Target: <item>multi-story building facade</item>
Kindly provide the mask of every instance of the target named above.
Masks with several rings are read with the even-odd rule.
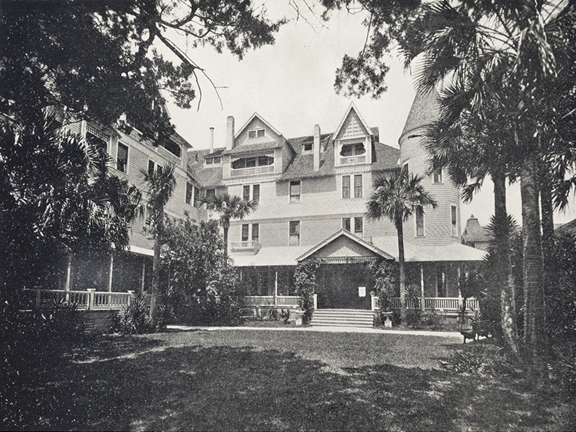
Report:
[[[166,166],[173,165],[176,184],[173,194],[164,211],[173,218],[183,218],[187,212],[190,217],[198,220],[207,218],[205,210],[194,206],[195,198],[199,191],[198,185],[188,173],[188,151],[192,146],[175,132],[163,145],[155,145],[134,127],[122,126],[105,126],[94,122],[80,121],[65,125],[67,128],[102,146],[110,157],[110,173],[136,186],[142,193],[141,211],[130,227],[130,247],[125,251],[110,250],[108,254],[78,254],[73,258],[70,268],[70,275],[66,282],[66,288],[80,290],[91,288],[101,291],[124,292],[128,291],[141,292],[147,289],[151,285],[153,246],[153,241],[147,229],[149,222],[146,205],[147,197],[147,188],[143,173],[161,169]]]
[[[314,259],[321,263],[317,277],[318,308],[371,308],[370,293],[373,283],[366,264],[377,259],[394,260],[398,257],[397,234],[393,223],[386,219],[373,221],[366,218],[366,204],[371,195],[374,178],[393,174],[406,164],[410,172],[422,175],[424,185],[439,203],[436,208],[417,208],[415,214],[404,224],[406,259],[409,264],[411,285],[423,297],[458,297],[458,274],[465,265],[482,259],[481,252],[460,244],[460,206],[459,191],[442,172],[429,173],[427,157],[421,142],[423,129],[435,113],[432,99],[417,96],[399,142],[400,149],[380,143],[378,129],[370,127],[353,104],[348,108],[334,133],[322,134],[319,124],[312,127],[310,136],[288,139],[257,113],[236,131],[234,117],[228,117],[225,147],[190,152],[188,166],[191,175],[205,194],[226,193],[259,202],[258,208],[241,221],[232,221],[229,234],[231,257],[250,287],[251,294],[270,295],[275,288],[278,294],[288,295],[293,292],[293,273],[296,265],[303,260]]]

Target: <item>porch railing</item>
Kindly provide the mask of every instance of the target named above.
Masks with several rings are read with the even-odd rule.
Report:
[[[244,296],[246,306],[263,307],[287,307],[294,308],[299,307],[300,297],[298,296]],[[314,309],[317,309],[317,294],[314,294]]]
[[[463,299],[456,297],[424,297],[424,310],[433,310],[451,313],[459,312],[461,310]],[[479,303],[477,299],[466,299],[466,308],[468,312],[474,312],[479,310]],[[411,298],[406,300],[407,309],[412,309],[421,308],[422,306],[419,298],[418,300]],[[400,298],[391,298],[391,307],[395,309],[400,308]],[[379,301],[378,297],[372,297],[372,309],[374,310],[379,309]]]
[[[77,305],[78,309],[89,310],[118,310],[130,304],[135,295],[134,291],[120,292],[97,291],[94,289],[87,289],[86,291],[70,290],[32,289],[28,291],[34,294],[33,304],[37,308],[66,302]]]

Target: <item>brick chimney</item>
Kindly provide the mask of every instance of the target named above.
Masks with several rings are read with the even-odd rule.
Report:
[[[213,153],[214,151],[214,127],[210,127],[210,153]]]
[[[319,171],[320,167],[320,141],[321,132],[320,127],[317,123],[314,127],[314,134],[313,151],[313,155],[314,171]]]
[[[232,150],[234,146],[234,137],[235,133],[234,118],[233,116],[228,116],[227,119],[227,123],[226,144],[226,150]]]

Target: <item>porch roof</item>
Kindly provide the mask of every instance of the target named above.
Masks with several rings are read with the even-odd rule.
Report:
[[[443,245],[433,246],[419,246],[405,242],[404,246],[405,250],[405,262],[443,262],[482,261],[485,256],[485,251],[461,244],[456,242]],[[387,252],[398,259],[398,245],[397,237],[393,236],[385,237],[372,237],[372,244]]]
[[[296,266],[298,262],[312,255],[337,237],[342,234],[338,232],[317,245],[311,247],[307,246],[262,247],[256,255],[251,255],[230,253],[230,257],[234,260],[234,265],[238,267],[267,266]],[[453,262],[482,261],[485,255],[484,251],[457,243],[452,243],[439,246],[418,246],[405,242],[405,262]],[[352,235],[346,237],[355,241],[365,247],[369,246],[380,255],[386,258],[388,256],[397,260],[398,256],[397,238],[393,236],[385,237],[374,237],[371,244]]]

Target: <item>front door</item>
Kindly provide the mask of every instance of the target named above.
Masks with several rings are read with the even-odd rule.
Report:
[[[319,269],[317,280],[318,308],[321,309],[329,308],[338,309],[371,309],[371,298],[370,293],[372,289],[368,270],[364,264],[324,264]]]

